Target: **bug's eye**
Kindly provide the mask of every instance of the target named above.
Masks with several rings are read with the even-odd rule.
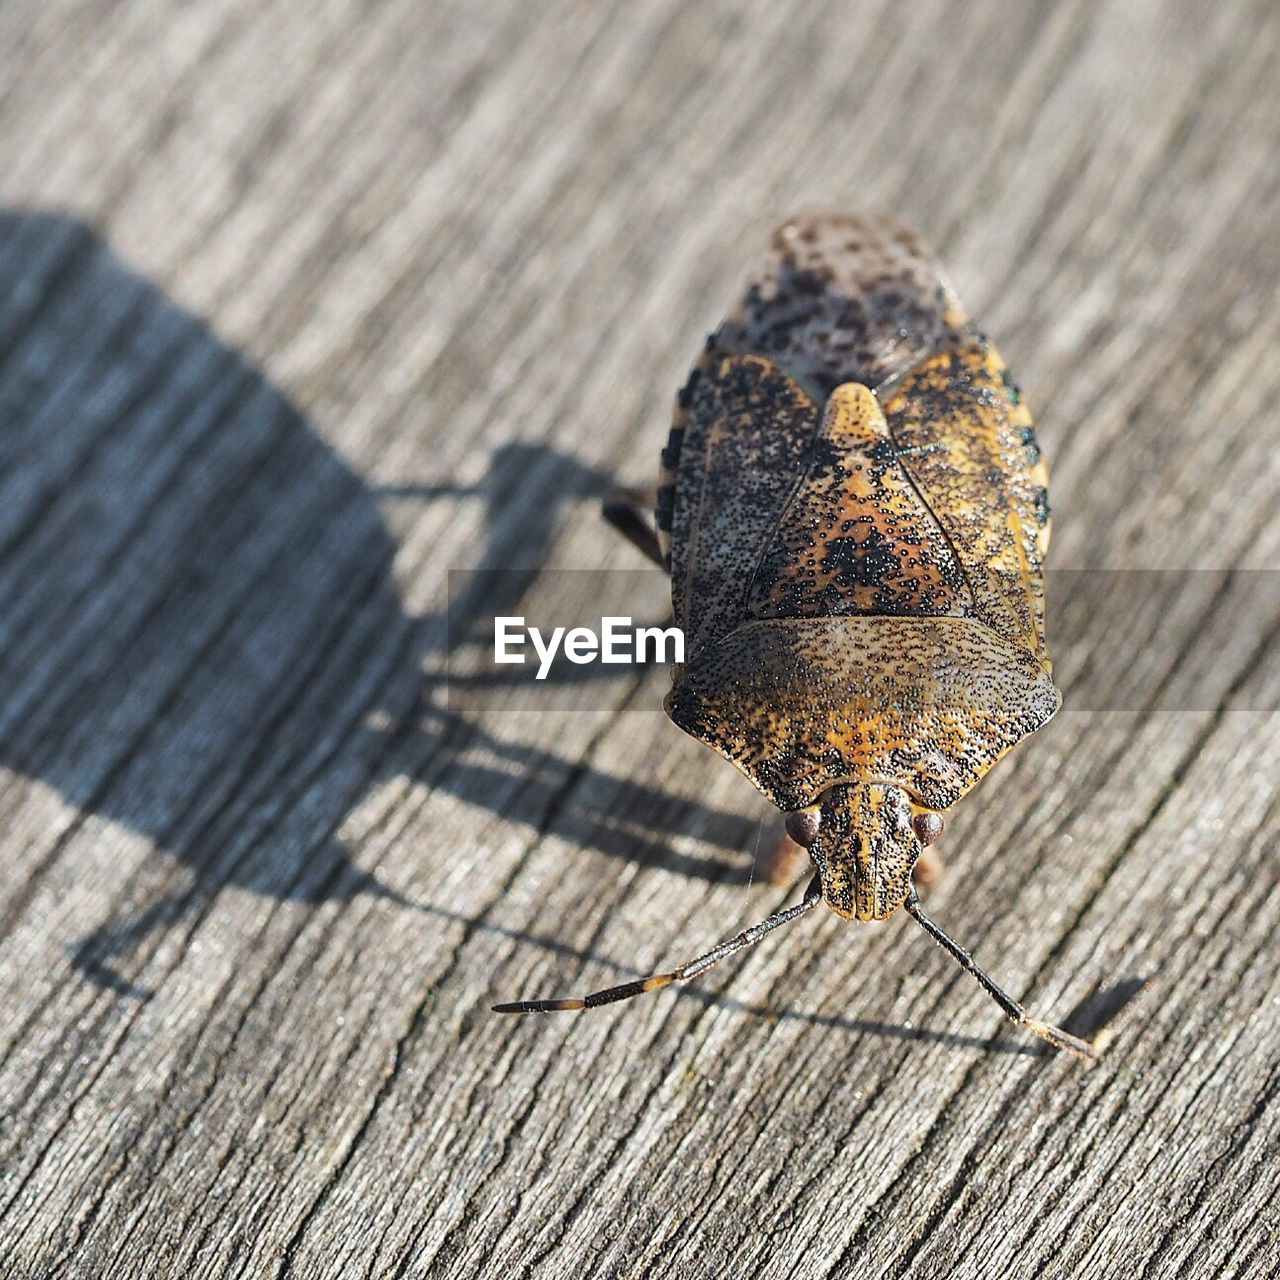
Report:
[[[933,843],[942,835],[944,826],[942,818],[935,813],[925,812],[915,816],[912,821],[915,832],[922,845],[927,846]]]
[[[787,835],[797,844],[807,849],[816,838],[820,824],[820,814],[817,809],[793,812],[786,816],[785,824]]]

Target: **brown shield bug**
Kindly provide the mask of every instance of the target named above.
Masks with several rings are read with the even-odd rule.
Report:
[[[802,900],[676,969],[575,999],[529,1000],[495,1006],[498,1011],[528,1013],[591,1008],[686,980],[823,902],[846,919],[883,920],[903,908],[983,986],[1008,1016],[1057,1047],[1094,1059],[1090,1043],[1032,1017],[923,911],[912,879],[917,860],[942,831],[943,815],[1012,747],[1047,721],[1061,705],[1045,643],[1041,564],[1050,537],[1046,471],[1025,405],[994,347],[967,317],[934,258],[915,235],[885,216],[811,215],[791,219],[774,234],[770,256],[738,307],[713,334],[679,396],[656,493],[656,530],[645,521],[633,494],[606,505],[606,516],[671,574],[674,613],[687,647],[664,705],[673,722],[732,761],[785,815],[788,835],[807,850],[817,871]]]

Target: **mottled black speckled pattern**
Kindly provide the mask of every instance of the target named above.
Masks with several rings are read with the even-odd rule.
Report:
[[[749,287],[741,307],[722,324],[713,339],[719,350],[759,353],[779,363],[821,399],[840,383],[857,382],[874,389],[911,368],[930,353],[962,340],[968,325],[933,255],[914,232],[881,215],[831,214],[797,217],[777,228],[765,270]]]
[[[739,628],[679,671],[665,703],[674,722],[730,759],[785,812],[815,804],[825,788],[843,780],[885,780],[901,785],[919,807],[946,811],[1005,753],[1056,712],[1060,698],[1050,676],[1029,651],[964,618],[841,617],[754,622]]]
[[[681,550],[671,561],[675,621],[685,630],[687,652],[694,651],[741,623],[743,593],[761,549],[766,544],[800,481],[818,423],[819,409],[793,380],[759,357],[732,357],[709,360],[710,374],[695,381],[684,431],[682,455],[702,465],[682,467],[673,486],[672,544]]]
[[[686,664],[675,669],[666,707],[676,723],[726,756],[784,811],[816,807],[821,826],[810,848],[828,905],[841,914],[877,920],[902,906],[921,845],[911,814],[948,809],[1015,743],[1049,719],[1060,704],[1044,639],[1041,562],[1048,540],[1046,472],[1025,405],[996,351],[972,325],[919,238],[884,217],[795,218],[776,233],[769,261],[737,311],[715,332],[678,399],[659,480],[658,535],[672,572],[675,619],[686,631]]]
[[[859,384],[845,384],[831,396],[799,487],[756,565],[742,616],[760,618],[857,615],[964,615],[972,606],[972,594],[942,527],[916,491],[904,468],[875,395]]]

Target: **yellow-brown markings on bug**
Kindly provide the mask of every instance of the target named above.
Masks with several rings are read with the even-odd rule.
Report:
[[[970,602],[965,580],[940,526],[921,500],[901,466],[881,407],[868,387],[853,382],[837,387],[829,397],[806,473],[773,538],[760,559],[745,613],[752,617],[835,616],[845,614],[908,615],[964,614]]]
[[[1054,1044],[1093,1061],[1093,1046],[1029,1015],[924,913],[912,893],[912,872],[942,831],[941,815],[1021,739],[1052,716],[1060,703],[1044,643],[1041,563],[1049,538],[1047,475],[1026,407],[997,353],[968,320],[933,258],[915,235],[882,216],[813,215],[790,220],[775,233],[769,260],[740,305],[712,336],[679,397],[661,462],[656,514],[660,550],[672,574],[673,610],[686,636],[686,662],[675,666],[665,708],[675,723],[725,756],[787,814],[788,836],[806,846],[818,873],[802,900],[673,970],[568,1000],[534,1000],[494,1006],[511,1014],[594,1008],[691,978],[822,902],[847,919],[880,920],[902,907],[982,985],[1009,1017]]]
[[[912,869],[923,848],[911,827],[911,805],[900,787],[879,783],[860,782],[832,787],[824,795],[821,807],[821,823],[809,851],[822,881],[824,901],[840,915],[861,920],[885,919],[903,904],[910,889]]]
[[[665,704],[675,722],[734,762],[784,812],[815,803],[826,786],[852,780],[895,782],[921,807],[945,811],[1011,747],[1055,712],[1059,698],[1047,674],[1025,647],[1013,645],[972,619],[945,616],[930,618],[850,617],[765,620],[744,625],[709,647],[679,673]]]
[[[824,898],[839,914],[878,919],[902,905],[921,844],[910,828],[911,809],[944,812],[1017,742],[1045,722],[1060,705],[1043,639],[1042,559],[1048,538],[1047,476],[1026,407],[994,348],[972,327],[933,258],[914,235],[884,218],[833,215],[794,219],[776,233],[767,264],[710,342],[680,398],[661,476],[676,620],[686,631],[686,663],[676,668],[665,706],[675,723],[723,754],[786,813],[821,804],[824,822],[810,853],[821,874]]]
[[[1005,374],[1003,362],[989,343],[975,342],[960,350],[942,352],[904,378],[884,406],[887,422],[902,454],[902,464],[946,532],[973,588],[975,617],[1011,641],[1027,644],[1047,667],[1049,660],[1044,645],[1044,605],[1041,561],[1048,538],[1047,473],[1031,425],[1031,416]]]

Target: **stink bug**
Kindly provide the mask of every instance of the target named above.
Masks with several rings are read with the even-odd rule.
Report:
[[[1093,1046],[1057,1027],[1035,1020],[922,911],[912,873],[925,848],[942,833],[942,817],[1008,750],[1047,721],[1061,705],[1044,636],[1041,563],[1049,541],[1047,477],[1026,406],[993,346],[967,317],[934,258],[915,235],[884,216],[813,215],[794,218],[775,232],[769,257],[736,311],[714,332],[679,396],[656,491],[656,530],[643,519],[634,494],[606,504],[606,516],[671,574],[675,621],[685,632],[685,662],[675,668],[665,707],[673,722],[732,761],[785,815],[789,837],[806,848],[817,871],[802,900],[674,970],[575,999],[532,1000],[494,1006],[501,1013],[588,1009],[686,980],[823,902],[845,919],[884,920],[903,907],[989,992],[1008,1016],[1054,1045],[1092,1060]]]

